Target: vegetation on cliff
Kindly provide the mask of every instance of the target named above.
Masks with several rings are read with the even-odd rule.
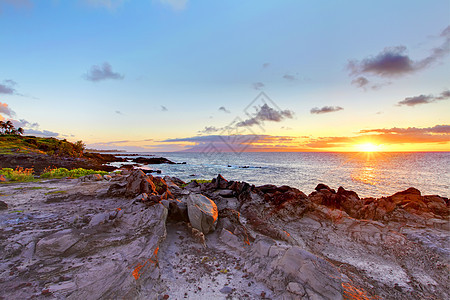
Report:
[[[85,148],[84,142],[80,141],[73,143],[66,140],[61,140],[54,138],[44,138],[32,136],[8,135],[0,135],[0,154],[29,153],[37,153],[60,156],[83,157],[83,151]]]

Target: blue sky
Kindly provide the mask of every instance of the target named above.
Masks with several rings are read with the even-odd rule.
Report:
[[[396,143],[394,138],[385,138],[380,131],[374,131],[387,149],[449,150],[448,131],[438,133],[425,129],[447,124],[450,107],[446,92],[449,88],[449,72],[450,8],[450,1],[206,1],[178,0],[82,0],[64,1],[0,0],[0,88],[1,118],[14,120],[26,128],[28,133],[50,135],[71,140],[82,140],[92,147],[137,150],[180,150],[203,144],[195,138],[200,135],[217,136],[238,117],[243,120],[253,118],[243,110],[262,90],[270,97],[278,110],[292,112],[289,117],[267,118],[258,126],[250,126],[242,133],[292,138],[291,149],[321,150],[345,148],[365,140],[360,130],[403,128],[420,128],[427,137],[417,137],[414,129],[404,142]],[[350,137],[347,143],[317,143],[318,139]],[[273,148],[271,142],[260,148]]]

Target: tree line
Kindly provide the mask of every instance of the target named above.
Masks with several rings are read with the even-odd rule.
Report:
[[[4,121],[0,121],[0,135],[21,135],[24,133],[24,129],[20,127],[16,129],[12,122],[9,120],[5,122]]]

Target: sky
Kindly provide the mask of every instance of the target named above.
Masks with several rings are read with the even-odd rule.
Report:
[[[0,120],[11,120],[18,127],[23,127],[27,135],[54,137],[71,141],[82,140],[88,148],[159,152],[174,151],[361,151],[368,149],[383,151],[450,151],[450,1],[346,1],[250,0],[246,1],[180,0],[47,0],[0,0]]]

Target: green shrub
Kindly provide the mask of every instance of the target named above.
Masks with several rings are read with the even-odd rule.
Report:
[[[211,183],[212,180],[196,179],[194,179],[189,182],[180,186],[183,188],[187,185],[192,182],[196,182],[200,184],[201,183]]]
[[[109,173],[105,171],[97,171],[90,169],[85,169],[81,168],[75,169],[69,171],[68,169],[64,168],[58,168],[56,169],[44,170],[40,177],[43,178],[56,178],[69,177],[76,178],[81,177],[87,175],[96,174],[105,175]]]

